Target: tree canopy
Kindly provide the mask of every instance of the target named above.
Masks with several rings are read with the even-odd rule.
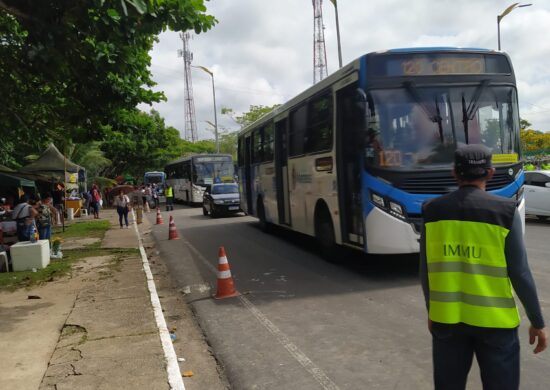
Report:
[[[117,120],[126,120],[124,113],[133,110],[137,104],[157,102],[164,99],[163,93],[153,91],[154,83],[148,67],[151,59],[149,53],[159,33],[167,29],[182,31],[192,29],[197,33],[207,31],[216,23],[214,17],[207,15],[203,0],[181,1],[177,0],[0,0],[0,103],[4,109],[0,111],[0,125],[3,136],[0,140],[1,163],[13,166],[21,165],[22,157],[40,151],[48,142],[63,143],[82,143],[114,136],[112,131],[122,128]]]

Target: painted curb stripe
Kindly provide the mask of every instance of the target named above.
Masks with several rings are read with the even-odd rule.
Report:
[[[132,208],[132,216],[134,220],[134,226],[139,245],[139,249],[142,259],[143,267],[146,277],[152,305],[157,326],[166,362],[166,369],[168,377],[168,381],[169,385],[172,390],[185,390],[185,388],[174,348],[170,336],[162,310],[161,304],[157,293],[156,288],[142,240],[137,227],[134,211]]]
[[[272,322],[249,300],[242,295],[237,297],[246,309],[248,309],[251,313],[276,339],[305,370],[312,375],[324,390],[339,390],[338,386],[312,361]],[[205,266],[214,273],[218,272],[215,266],[210,263],[188,240],[183,239],[183,241]]]

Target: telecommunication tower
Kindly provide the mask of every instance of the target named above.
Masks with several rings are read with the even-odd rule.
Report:
[[[325,41],[324,34],[324,27],[322,15],[322,0],[312,0],[314,15],[313,51],[313,80],[314,84],[326,77],[328,73],[327,70],[327,65]]]
[[[187,33],[180,33],[180,37],[183,42],[183,49],[178,51],[178,55],[183,58],[184,64],[185,86],[184,106],[185,118],[184,139],[188,141],[195,142],[197,141],[197,129],[193,93],[191,69],[191,63],[193,58],[193,54],[189,49],[189,40],[191,37],[191,33],[185,32]]]

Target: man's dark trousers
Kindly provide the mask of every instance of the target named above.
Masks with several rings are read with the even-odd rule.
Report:
[[[471,367],[474,352],[479,365],[484,390],[519,390],[520,366],[518,328],[510,329],[481,328],[462,324],[450,325],[438,323],[433,323],[432,330],[434,375],[435,390],[464,390],[466,386],[467,376]]]

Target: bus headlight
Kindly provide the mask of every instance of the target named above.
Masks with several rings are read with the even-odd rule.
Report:
[[[405,220],[406,218],[403,206],[390,198],[379,195],[373,192],[370,192],[371,198],[372,203],[381,209],[393,216],[400,219]]]
[[[375,193],[371,192],[371,198],[373,202],[374,203],[378,206],[382,208],[385,208],[385,202],[383,197]]]
[[[395,213],[399,215],[400,217],[404,217],[403,212],[401,205],[398,204],[392,201],[389,202],[390,206],[390,209],[393,215],[393,213]]]

